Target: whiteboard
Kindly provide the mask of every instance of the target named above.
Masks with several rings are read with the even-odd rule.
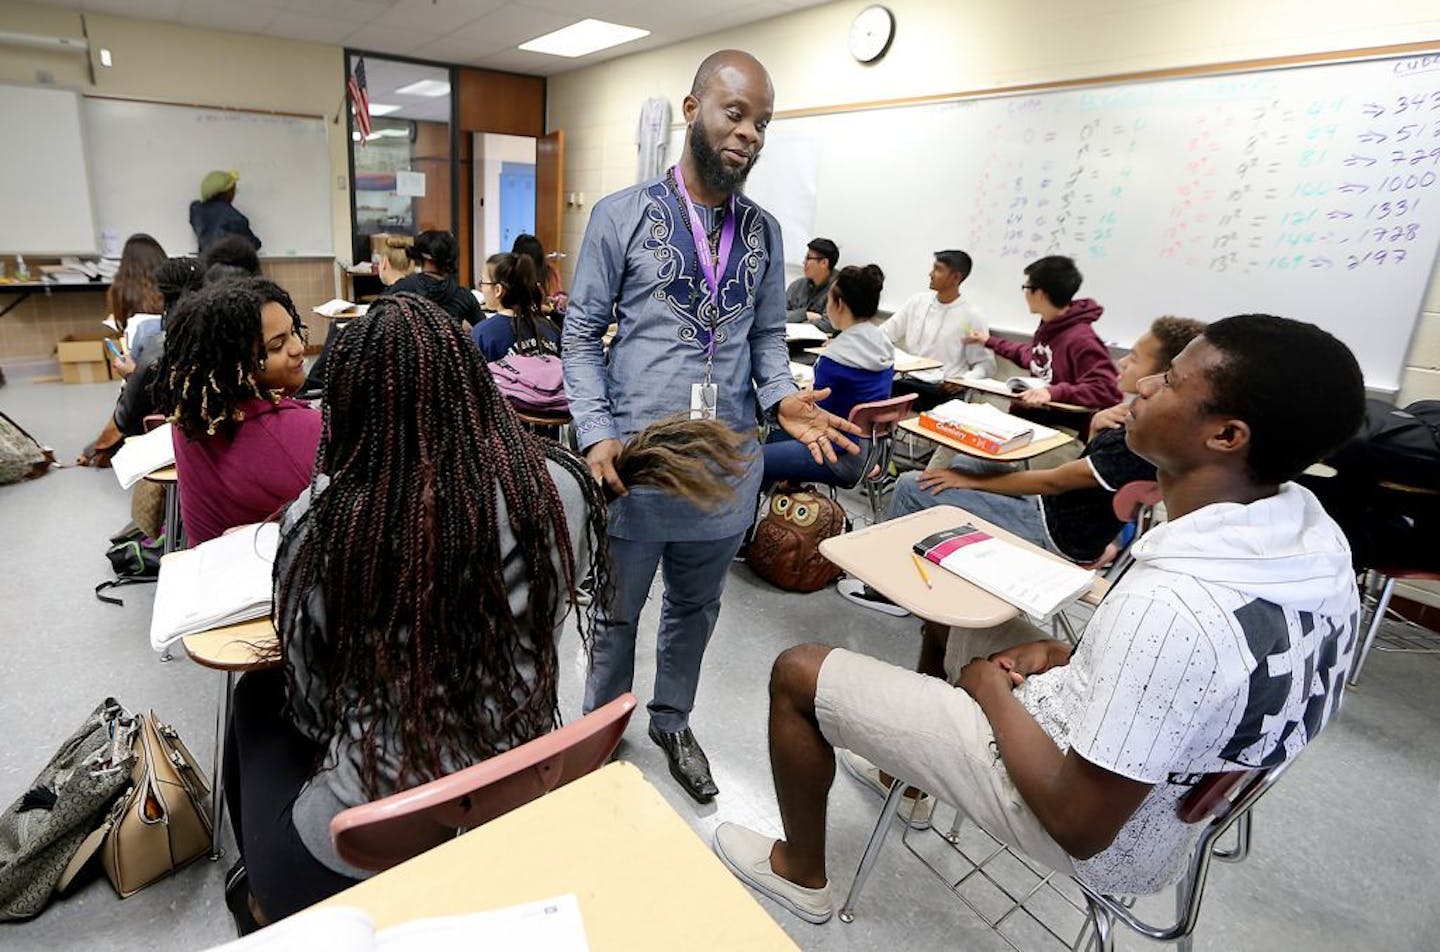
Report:
[[[0,86],[0,114],[4,119],[6,145],[0,149],[0,253],[49,255],[95,252],[96,232],[86,163],[79,94],[73,91],[41,87]]]
[[[1128,346],[1161,314],[1212,320],[1235,313],[1267,312],[1318,323],[1353,349],[1371,387],[1395,390],[1440,245],[1440,56],[1430,55],[1105,86],[775,120],[746,192],[781,209],[788,263],[798,268],[809,236],[830,237],[841,247],[841,264],[878,262],[888,275],[881,306],[892,310],[926,284],[934,250],[960,247],[974,256],[974,271],[962,290],[997,328],[1029,334],[1037,321],[1025,310],[1020,289],[1025,264],[1048,253],[1072,255],[1086,278],[1080,295],[1094,297],[1107,309],[1096,330],[1107,340]]]
[[[328,257],[334,254],[329,193],[330,159],[324,119],[130,101],[89,98],[85,106],[97,224],[101,230],[113,230],[121,240],[136,231],[153,235],[171,256],[196,251],[196,239],[187,219],[190,202],[199,199],[200,180],[212,169],[236,169],[240,174],[235,206],[249,218],[253,232],[263,241],[262,256],[315,255]]]

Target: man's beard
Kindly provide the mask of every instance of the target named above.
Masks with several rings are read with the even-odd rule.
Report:
[[[727,195],[740,191],[748,175],[758,160],[758,154],[752,157],[746,165],[738,169],[733,169],[725,163],[719,152],[712,145],[707,131],[701,119],[697,116],[690,129],[688,137],[688,147],[703,181],[708,189]]]

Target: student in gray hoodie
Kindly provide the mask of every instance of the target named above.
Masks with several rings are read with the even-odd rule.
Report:
[[[875,263],[863,267],[849,266],[834,273],[826,306],[829,320],[839,332],[815,364],[814,388],[820,397],[816,404],[835,415],[846,419],[855,405],[890,398],[893,379],[894,347],[882,331],[871,320],[877,312],[885,274]],[[778,481],[813,482],[849,486],[860,481],[866,461],[868,444],[862,440],[860,454],[841,454],[838,449],[835,463],[816,463],[808,447],[776,428],[764,448],[764,483],[767,487]]]

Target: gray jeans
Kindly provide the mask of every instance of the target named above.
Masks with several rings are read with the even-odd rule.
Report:
[[[888,518],[895,518],[939,505],[951,505],[961,508],[1034,544],[1051,551],[1057,551],[1048,539],[1037,496],[1016,497],[967,488],[947,488],[935,496],[918,485],[919,473],[909,472],[900,476],[894,487]]]
[[[685,542],[646,542],[610,537],[609,545],[614,596],[608,616],[601,618],[596,630],[583,708],[587,713],[633,688],[636,637],[639,617],[646,602],[657,567],[663,572],[664,594],[657,637],[655,682],[652,700],[647,705],[652,726],[661,731],[684,730],[694,704],[704,652],[716,624],[729,567],[744,538],[744,533],[723,539]]]

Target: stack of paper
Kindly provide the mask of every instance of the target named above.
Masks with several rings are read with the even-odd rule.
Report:
[[[162,560],[151,620],[150,637],[153,649],[160,653],[183,636],[269,615],[272,599],[272,569],[278,542],[278,525],[272,522],[246,526],[185,551],[174,553]]]
[[[129,489],[142,478],[160,469],[174,465],[175,461],[171,424],[166,423],[143,435],[128,438],[111,460],[112,469],[123,489]]]
[[[418,919],[377,932],[372,918],[363,910],[349,906],[333,906],[305,911],[243,938],[214,948],[210,952],[279,952],[285,950],[329,949],[339,952],[447,952],[451,950],[493,950],[497,952],[586,952],[589,947],[575,894],[570,894],[517,906],[472,914]]]
[[[813,367],[793,361],[789,363],[792,378],[797,386],[803,389],[808,389],[812,387],[814,382],[814,371]]]
[[[1011,604],[1037,619],[1043,620],[1088,591],[1094,580],[1094,573],[1036,551],[993,537],[969,524],[927,536],[912,546],[917,554]]]
[[[1026,446],[1034,439],[1041,438],[1036,431],[1043,430],[1047,436],[1056,432],[1006,413],[988,404],[952,400],[920,415],[921,426],[992,454],[1009,452]]]
[[[313,308],[314,312],[328,318],[362,316],[368,309],[368,305],[358,305],[343,299],[333,299]]]
[[[824,343],[830,339],[822,329],[808,322],[801,322],[785,323],[786,342],[809,341]]]

